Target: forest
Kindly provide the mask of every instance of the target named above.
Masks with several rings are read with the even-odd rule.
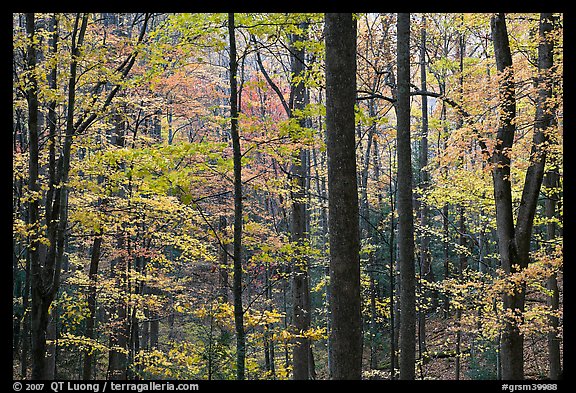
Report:
[[[562,380],[564,359],[563,310],[563,13],[160,13],[12,13],[12,234],[12,379],[17,380]]]

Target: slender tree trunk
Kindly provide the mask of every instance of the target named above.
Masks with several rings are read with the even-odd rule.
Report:
[[[466,227],[464,208],[460,206],[459,209],[459,227],[458,229],[459,233],[458,244],[460,248],[458,263],[457,273],[461,278],[464,271],[467,267],[467,257],[464,251],[466,247],[466,239],[465,235]],[[461,357],[462,335],[463,333],[461,328],[462,310],[459,306],[456,312],[456,322],[457,328],[456,333],[455,364],[455,379],[459,381],[461,374]]]
[[[443,252],[444,276],[444,280],[447,280],[450,276],[449,244],[449,207],[446,202],[442,207],[442,221],[443,235],[444,239],[442,248]],[[443,316],[445,319],[449,317],[450,313],[450,298],[446,293],[443,297]],[[441,120],[445,125],[443,129],[444,135],[448,135],[448,128],[446,124],[447,112],[446,104],[443,101],[441,111]],[[443,149],[445,150],[447,146],[446,138],[443,138]],[[445,87],[441,84],[440,92],[442,93],[445,91]],[[440,149],[440,135],[438,141],[438,149]],[[448,170],[444,169],[444,176],[447,176],[446,171]]]
[[[56,108],[57,102],[54,100],[49,102],[47,120],[49,133],[48,137],[49,141],[49,163],[48,168],[49,172],[48,177],[48,188],[45,200],[46,221],[49,222],[52,220],[52,208],[54,189],[56,186],[56,139],[57,117]],[[56,55],[58,48],[58,23],[56,15],[53,14],[50,21],[50,29],[52,34],[51,43],[51,49],[53,54]],[[48,82],[49,88],[56,91],[57,87],[57,73],[58,67],[55,63],[48,75]]]
[[[364,152],[360,177],[360,219],[359,223],[361,239],[369,241],[372,236],[372,230],[370,218],[370,207],[368,199],[368,183],[372,145],[375,144],[374,135],[376,128],[375,124],[371,124],[366,134],[366,145]],[[370,285],[369,293],[370,299],[369,337],[370,351],[370,368],[375,369],[378,363],[377,350],[377,324],[376,301],[378,294],[376,283],[376,257],[375,252],[371,252],[368,257],[369,258],[367,272],[369,277]],[[369,115],[372,119],[376,116],[374,106],[374,100],[369,100],[368,107]]]
[[[291,174],[295,190],[292,194],[292,241],[302,247],[306,246],[308,238],[306,231],[307,216],[306,193],[306,179],[308,172],[306,161],[307,149],[300,149],[298,156],[293,164]],[[311,321],[310,298],[308,282],[309,266],[308,256],[298,253],[293,266],[292,278],[293,320],[296,335],[309,330]],[[293,350],[293,379],[298,380],[310,379],[310,371],[309,356],[311,348],[309,339],[303,338],[297,338]],[[293,34],[291,38],[291,70],[294,78],[301,78],[305,69],[304,50],[295,46],[296,42],[300,42],[305,38],[303,34]],[[306,107],[308,99],[304,82],[300,80],[292,85],[293,102],[291,106],[290,115],[297,111],[301,111]],[[299,127],[306,127],[308,122],[306,118],[299,118]],[[305,31],[308,25],[302,22],[298,27]]]
[[[450,277],[450,270],[449,247],[449,209],[447,204],[444,204],[442,209],[443,223],[443,232],[444,238],[443,247],[444,269],[444,280],[448,280]],[[448,295],[444,295],[443,311],[443,315],[445,319],[449,317],[450,313],[450,299]]]
[[[119,256],[111,265],[111,274],[115,279],[116,285],[120,292],[120,296],[115,302],[112,309],[113,316],[111,320],[113,328],[109,338],[109,345],[110,349],[108,357],[108,362],[107,379],[112,380],[127,380],[127,347],[129,335],[128,314],[128,307],[127,298],[129,294],[127,282],[129,278],[127,273],[129,261],[126,256]],[[125,233],[122,231],[117,240],[117,248],[121,250],[126,247]]]
[[[554,16],[550,13],[541,13],[540,18],[538,56],[538,69],[539,73],[537,81],[538,93],[537,110],[536,114],[535,125],[544,138],[547,128],[556,125],[552,114],[553,106],[548,103],[553,93],[552,87],[553,83],[552,73],[554,69],[553,53],[554,45],[549,35],[554,30]],[[548,170],[543,180],[549,193],[548,197],[545,201],[545,211],[546,217],[549,221],[546,228],[546,239],[551,242],[557,237],[557,229],[555,221],[557,204],[559,198],[559,193],[556,189],[560,187],[560,178],[556,164],[552,169]],[[547,335],[548,347],[548,364],[549,368],[548,375],[551,380],[561,379],[562,369],[560,347],[560,340],[558,336],[559,318],[552,314],[549,318],[550,331]],[[559,291],[556,272],[547,279],[547,288],[551,293],[548,300],[548,305],[553,313],[559,310]],[[551,145],[557,142],[553,138],[547,137]]]
[[[30,346],[30,333],[31,319],[29,313],[25,311],[28,310],[30,301],[30,295],[29,297],[31,283],[30,272],[30,262],[29,253],[26,253],[26,271],[24,289],[22,296],[22,305],[24,314],[23,316],[21,336],[22,340],[20,362],[21,362],[20,375],[22,379],[27,379],[28,363],[28,357]]]
[[[429,248],[430,238],[427,232],[427,228],[429,224],[429,208],[426,202],[423,202],[420,195],[418,201],[420,206],[419,213],[421,231],[420,240],[420,267],[423,286],[421,290],[422,302],[427,302],[430,297],[434,296],[432,292],[427,289],[426,282],[434,282],[434,276],[431,261],[431,256]],[[426,94],[421,96],[422,108],[421,112],[422,118],[421,131],[419,164],[420,170],[420,188],[425,192],[429,185],[429,176],[427,168],[428,162],[428,103]],[[420,42],[420,61],[421,87],[422,91],[427,91],[426,64],[426,19],[424,15],[422,23]],[[428,309],[427,305],[423,304],[420,306],[419,319],[419,338],[420,358],[426,351],[426,314]]]
[[[101,252],[102,236],[101,231],[97,231],[94,237],[91,254],[91,259],[89,271],[89,280],[90,284],[88,288],[88,314],[86,322],[86,327],[85,336],[89,339],[95,339],[95,335],[96,303],[96,283]],[[87,350],[84,355],[83,372],[83,380],[89,380],[93,379],[92,369],[93,370],[94,355],[92,350]]]
[[[234,239],[233,243],[234,259],[233,269],[234,275],[233,280],[234,314],[236,337],[236,377],[239,381],[245,379],[245,337],[242,298],[242,213],[243,206],[242,199],[241,157],[240,140],[238,128],[238,101],[237,72],[238,67],[236,46],[234,13],[228,13],[228,27],[230,46],[230,80],[231,132],[233,151],[234,179]]]
[[[562,372],[560,345],[560,338],[558,337],[559,323],[559,318],[554,314],[549,317],[549,326],[551,330],[547,334],[548,356],[548,377],[552,380],[556,380],[561,378]],[[556,224],[553,220],[556,216],[556,205],[558,196],[558,192],[552,192],[545,202],[546,217],[550,220],[547,225],[546,238],[549,242],[556,238]],[[548,305],[553,313],[559,311],[559,291],[556,271],[548,279],[546,285],[547,290],[551,292],[548,300]],[[556,168],[547,172],[544,179],[546,187],[551,188],[559,187],[559,176]]]
[[[374,273],[370,281],[374,283],[374,288],[373,299],[377,296],[382,299],[385,292],[384,283],[378,279],[384,272],[385,265],[380,261],[384,261],[383,249],[381,245],[382,239],[380,231],[374,230],[374,241],[377,246],[374,256],[374,261],[373,265],[375,270],[378,270],[378,274]],[[380,174],[380,169],[382,165],[379,152],[378,138],[374,138],[372,151],[373,169],[373,178],[376,184],[377,201],[376,212],[376,222],[383,222],[382,211],[384,205],[383,200],[383,188],[377,185],[381,185]],[[378,344],[379,340],[376,340],[377,334],[383,328],[381,323],[374,320],[371,323],[371,334],[373,334],[374,340],[373,346],[374,354],[371,354],[371,368],[377,368],[379,363],[378,348]],[[375,307],[372,313],[374,319],[376,318],[376,312]],[[370,116],[376,116],[374,106],[372,106],[373,113]]]
[[[400,269],[400,343],[400,380],[413,380],[415,376],[415,352],[416,348],[415,335],[416,322],[415,299],[414,233],[413,212],[412,173],[410,131],[410,54],[409,46],[410,34],[410,13],[399,13],[397,27],[398,87],[396,109],[398,122],[397,129],[397,136],[398,194],[397,198],[398,214],[398,261]]]
[[[462,334],[461,330],[462,312],[461,308],[456,309],[456,326],[457,330],[456,334],[455,353],[455,364],[454,368],[455,380],[460,380],[461,372],[461,354]]]
[[[228,243],[220,244],[219,257],[219,278],[220,298],[222,303],[227,303],[229,300],[229,294],[228,261]],[[221,215],[219,219],[218,228],[222,233],[226,230],[227,225],[227,219],[225,215]]]
[[[125,251],[127,251],[125,223],[122,223],[121,227],[118,231],[115,241],[115,245],[121,254],[110,262],[110,278],[114,279],[115,285],[119,293],[112,303],[110,309],[110,317],[109,322],[112,328],[109,335],[109,346],[108,359],[107,378],[111,380],[125,380],[127,376],[126,372],[127,358],[126,354],[128,341],[127,302],[127,297],[129,296],[128,285],[128,261]],[[126,135],[126,125],[120,114],[116,113],[111,117],[115,125],[110,138],[110,143],[121,148],[125,147]],[[116,193],[117,197],[122,198],[126,197],[124,188],[121,187]],[[122,171],[125,169],[125,162],[122,161],[117,164],[117,170]]]
[[[397,270],[396,257],[395,236],[395,228],[396,224],[394,211],[396,211],[395,204],[395,196],[397,189],[393,190],[393,159],[394,155],[389,142],[388,147],[388,180],[389,216],[389,231],[388,247],[389,267],[388,271],[389,279],[389,301],[390,323],[389,342],[390,340],[390,379],[395,381],[396,377],[397,365],[398,331],[397,326],[399,319],[397,312],[398,308],[398,303],[395,298],[397,283],[395,279]]]
[[[266,324],[263,337],[265,349],[265,368],[270,374],[271,379],[276,379],[274,341],[270,338],[272,338],[271,332],[272,328],[272,324]],[[267,306],[268,311],[272,311],[273,309],[272,286],[270,280],[270,267],[268,264],[265,269],[265,295]]]
[[[562,371],[560,348],[560,338],[558,337],[559,323],[559,318],[555,315],[550,315],[549,322],[550,332],[547,333],[548,357],[548,377],[552,380],[560,379]],[[546,240],[553,241],[556,237],[556,223],[553,221],[556,215],[556,206],[558,193],[552,191],[550,196],[545,200],[545,206],[546,218],[550,221],[547,223]],[[548,300],[548,305],[552,313],[557,312],[559,308],[559,291],[556,271],[548,279],[546,285],[547,290],[551,292]],[[546,173],[544,180],[546,187],[550,189],[559,187],[559,178],[557,169],[552,169]]]
[[[329,374],[331,379],[361,379],[362,353],[362,326],[360,292],[360,267],[359,258],[360,244],[358,223],[359,214],[355,146],[355,118],[354,109],[356,94],[356,22],[352,14],[339,14],[327,13],[325,17],[326,65],[326,110],[328,174],[329,233],[330,249],[330,314],[332,319],[329,348],[330,364]]]

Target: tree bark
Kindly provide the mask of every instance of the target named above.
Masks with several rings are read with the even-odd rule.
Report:
[[[229,297],[228,293],[229,289],[228,266],[228,258],[229,252],[228,248],[228,243],[220,244],[219,255],[219,261],[220,265],[218,269],[219,271],[219,295],[221,303],[226,303],[229,301]],[[225,215],[221,215],[219,218],[218,229],[223,233],[226,229],[227,225],[227,219]]]
[[[420,239],[420,269],[421,277],[423,282],[434,282],[434,277],[431,261],[431,256],[429,248],[430,237],[426,231],[429,224],[429,208],[420,195],[418,199],[419,207],[419,215],[421,232]],[[428,101],[426,95],[421,95],[422,104],[421,113],[422,117],[419,159],[420,177],[420,187],[423,193],[429,186],[429,176],[427,168],[428,162]],[[426,19],[424,15],[422,23],[420,42],[420,62],[421,90],[426,92],[427,88],[426,65]],[[420,307],[419,318],[419,338],[420,358],[426,351],[426,315],[428,308],[424,305]],[[422,301],[427,302],[429,298],[434,297],[434,293],[426,289],[426,284],[424,283],[421,289]]]
[[[299,150],[292,166],[291,175],[296,190],[292,192],[292,241],[301,247],[306,247],[308,236],[306,232],[307,222],[306,187],[306,179],[308,172],[306,161],[307,151],[303,148]],[[292,271],[293,320],[295,332],[298,336],[309,330],[311,319],[310,298],[308,270],[309,266],[308,257],[298,251]],[[309,360],[311,348],[309,339],[300,337],[295,340],[293,351],[293,380],[305,380],[310,379],[310,367]],[[291,71],[294,78],[301,78],[305,70],[305,53],[303,48],[296,48],[295,43],[305,39],[304,34],[291,34]],[[308,102],[307,92],[303,81],[300,80],[292,84],[292,93],[293,99],[289,114],[293,116],[296,111],[303,111]],[[299,122],[300,127],[307,127],[307,119],[300,117]],[[298,27],[304,31],[307,27],[307,23],[301,23]]]
[[[39,247],[40,228],[39,205],[39,198],[32,198],[28,203],[28,223],[33,231],[30,236],[29,247],[31,274],[31,351],[32,371],[31,378],[35,380],[40,379],[46,379],[47,375],[46,348],[46,332],[48,321],[48,310],[52,299],[52,295],[48,288],[47,278],[45,268],[41,265]],[[28,109],[29,154],[28,185],[31,192],[40,193],[39,180],[39,149],[38,98],[38,85],[35,73],[37,52],[34,42],[36,33],[34,13],[26,13],[26,33],[30,42],[27,49],[27,68],[29,75],[27,95]]]
[[[359,235],[359,214],[355,146],[355,116],[354,109],[356,93],[356,22],[350,13],[344,14],[326,13],[325,18],[326,66],[326,114],[328,169],[329,238],[330,244],[330,306],[331,324],[329,352],[330,361],[329,370],[330,379],[361,379],[362,343],[362,326],[360,292]]]
[[[507,275],[518,272],[518,253],[516,247],[512,205],[510,174],[510,159],[509,152],[512,147],[515,129],[514,123],[516,108],[514,80],[511,55],[504,14],[500,13],[491,18],[491,26],[499,84],[500,114],[496,145],[492,156],[493,170],[494,195],[496,207],[497,233],[501,265]],[[502,334],[501,347],[502,375],[503,379],[510,380],[523,379],[523,337],[520,333],[519,328],[512,318],[506,318]],[[504,311],[520,319],[524,301],[524,293],[523,288],[517,288],[514,293],[503,295]]]
[[[415,376],[415,355],[416,343],[415,332],[416,322],[415,299],[415,270],[412,175],[410,128],[410,53],[409,49],[410,31],[410,13],[399,13],[397,24],[397,66],[398,70],[397,81],[398,86],[396,107],[397,121],[397,161],[398,193],[397,197],[398,217],[398,260],[400,271],[400,350],[400,380],[413,380]]]
[[[130,296],[129,285],[129,243],[127,231],[125,229],[126,223],[123,222],[115,240],[117,249],[121,254],[110,263],[110,275],[115,281],[115,285],[119,292],[111,307],[110,320],[112,327],[109,337],[109,348],[107,378],[111,380],[127,380],[127,360],[129,332],[128,307],[128,297]],[[126,146],[126,137],[127,123],[122,118],[120,114],[116,113],[112,118],[116,125],[110,140],[112,144],[122,148]],[[120,198],[126,198],[126,193],[124,188],[120,187],[116,194]],[[120,161],[117,165],[119,171],[124,171],[126,166],[124,161]]]
[[[506,274],[513,274],[526,268],[529,263],[530,244],[535,213],[543,177],[547,151],[545,146],[549,139],[547,128],[551,126],[553,106],[548,103],[548,99],[552,97],[552,90],[548,76],[553,64],[553,44],[551,39],[546,33],[551,30],[550,14],[542,14],[540,22],[540,40],[538,50],[538,67],[539,71],[535,123],[531,152],[530,164],[527,170],[515,226],[514,227],[510,179],[510,162],[509,151],[512,147],[514,138],[514,125],[516,106],[512,60],[506,27],[504,14],[498,14],[492,18],[491,23],[497,69],[499,73],[500,113],[500,122],[495,149],[492,156],[494,189],[496,204],[498,241],[501,264]],[[503,299],[505,312],[514,317],[506,319],[502,337],[502,378],[510,380],[523,379],[524,375],[523,346],[523,336],[516,321],[522,321],[525,301],[525,284],[521,284],[512,294],[504,294]]]
[[[234,183],[234,230],[233,251],[234,255],[233,274],[234,315],[236,335],[236,377],[239,381],[245,379],[245,335],[243,317],[242,290],[242,211],[243,207],[242,198],[241,157],[240,140],[238,128],[238,90],[236,76],[237,78],[237,55],[235,35],[235,26],[234,13],[228,13],[228,27],[230,47],[230,99],[231,133],[233,149]]]
[[[559,317],[552,315],[548,317],[550,330],[547,334],[548,358],[548,377],[552,380],[557,380],[561,378],[562,373],[562,369],[560,347],[560,338],[558,337],[559,323]],[[549,221],[547,225],[546,235],[546,239],[551,242],[556,238],[556,223],[553,221],[556,216],[556,207],[558,195],[555,191],[545,200],[545,209],[546,217]],[[553,313],[558,311],[559,307],[559,291],[556,271],[548,279],[545,286],[550,293],[548,300],[548,306]],[[559,176],[556,169],[552,169],[546,173],[544,180],[546,187],[551,188],[559,187]]]
[[[539,74],[537,79],[538,95],[535,125],[544,138],[547,128],[555,125],[555,121],[552,115],[553,106],[547,102],[553,95],[552,87],[553,83],[551,74],[554,70],[554,61],[553,56],[554,44],[549,35],[554,30],[554,22],[552,13],[541,13],[540,18],[538,56],[538,68]],[[546,228],[546,239],[551,242],[557,237],[557,227],[555,222],[557,203],[560,196],[556,188],[560,187],[560,178],[557,165],[547,171],[543,180],[546,188],[549,188],[549,195],[545,202],[545,211],[546,217],[549,221]],[[552,380],[560,379],[562,375],[562,369],[560,347],[560,340],[558,336],[559,318],[554,315],[550,315],[549,320],[551,331],[547,334],[548,348],[548,364],[549,368],[548,377]],[[559,289],[555,271],[548,279],[546,285],[551,294],[548,300],[548,305],[553,313],[559,310]],[[546,138],[551,144],[556,143],[552,138]]]
[[[89,271],[89,280],[90,284],[88,288],[88,314],[86,322],[86,327],[85,334],[88,339],[92,339],[96,338],[94,333],[96,314],[96,286],[99,262],[101,253],[102,235],[101,231],[98,230],[93,241]],[[89,350],[84,354],[83,369],[83,380],[89,380],[93,379],[93,373],[92,375],[94,357],[93,351]]]

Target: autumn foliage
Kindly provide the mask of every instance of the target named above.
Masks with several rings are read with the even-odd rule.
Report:
[[[46,303],[44,376],[49,379],[109,378],[223,380],[236,378],[233,279],[234,162],[230,126],[229,46],[226,14],[143,13],[34,14],[34,35],[26,31],[31,19],[19,13],[13,14],[13,308],[13,379],[32,379],[35,365],[33,305],[39,292],[33,274],[37,262],[45,282],[57,274],[54,298]],[[544,128],[546,160],[530,238],[528,266],[507,271],[501,266],[493,175],[498,162],[487,158],[497,149],[502,110],[502,74],[497,72],[490,26],[491,14],[411,13],[410,130],[413,162],[416,315],[425,327],[416,329],[416,379],[501,379],[501,336],[508,323],[518,328],[523,338],[525,379],[555,378],[551,357],[563,363],[563,316],[563,14],[554,14],[548,38],[553,44],[553,66],[544,73],[538,69],[540,14],[505,14],[513,66],[515,109],[513,145],[503,153],[511,161],[509,179],[514,215],[520,206],[528,169],[534,161],[533,139],[543,85],[550,87],[544,110],[551,120]],[[304,338],[310,343],[310,376],[328,380],[331,318],[329,303],[329,223],[326,136],[324,14],[238,14],[235,21],[242,184],[242,295],[246,379],[292,379],[294,345]],[[400,275],[398,269],[398,187],[405,180],[397,175],[397,123],[396,14],[356,13],[357,33],[355,131],[359,208],[363,379],[397,379],[399,372]],[[293,296],[294,274],[307,271],[310,329],[294,329]],[[293,238],[293,203],[305,204],[305,237]],[[426,167],[421,167],[422,97],[427,96]],[[303,50],[306,68],[295,77],[290,68],[294,47]],[[294,105],[294,86],[302,82],[308,102],[302,109]],[[522,309],[505,308],[502,298],[522,293]],[[421,29],[426,29],[425,59],[419,60]],[[37,160],[30,123],[37,118]],[[55,270],[48,271],[51,250],[55,249]],[[427,255],[431,273],[423,270],[421,254]],[[426,75],[426,89],[422,89],[421,65]],[[301,182],[295,168],[306,171]],[[59,176],[68,161],[68,176]],[[420,220],[425,205],[427,220]]]

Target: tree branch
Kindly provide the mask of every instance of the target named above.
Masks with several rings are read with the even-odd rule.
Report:
[[[264,68],[259,50],[256,50],[256,54],[257,62],[262,73],[271,88],[275,91],[279,98],[281,102],[288,117],[291,117],[291,110],[283,95],[281,91],[278,87],[270,77]],[[252,40],[256,45],[258,42],[254,35],[250,35]]]

